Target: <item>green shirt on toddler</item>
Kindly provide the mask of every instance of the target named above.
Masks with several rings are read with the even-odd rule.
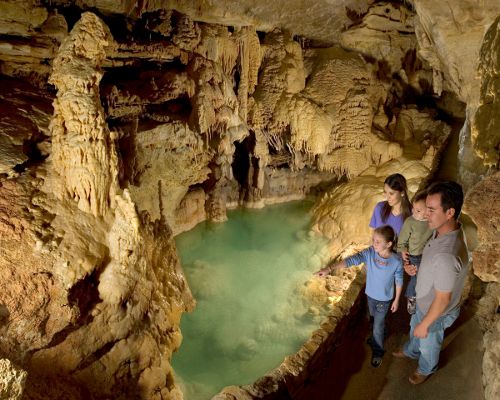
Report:
[[[432,235],[432,230],[429,229],[427,221],[422,221],[416,220],[413,216],[409,216],[405,221],[398,237],[397,252],[400,253],[405,250],[408,250],[410,255],[421,255],[424,247]]]

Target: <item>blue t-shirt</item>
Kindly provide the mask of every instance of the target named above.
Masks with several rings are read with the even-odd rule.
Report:
[[[390,213],[386,221],[382,221],[382,212],[385,201],[377,203],[374,209],[369,225],[372,228],[377,228],[384,225],[388,225],[392,227],[397,235],[399,235],[404,222],[402,214],[396,216]]]
[[[365,263],[367,274],[365,293],[370,297],[376,300],[383,301],[387,301],[392,300],[394,293],[394,283],[399,287],[403,285],[403,265],[401,257],[396,253],[392,253],[389,258],[383,258],[378,255],[372,245],[370,247],[345,259],[345,263],[349,267]]]

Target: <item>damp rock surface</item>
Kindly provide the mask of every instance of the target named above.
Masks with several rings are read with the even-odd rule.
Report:
[[[24,396],[81,399],[128,396],[144,399],[182,398],[171,364],[172,355],[181,345],[180,317],[196,306],[174,244],[174,236],[202,221],[225,222],[228,209],[240,206],[255,208],[290,199],[318,198],[314,229],[329,238],[331,258],[366,242],[368,212],[380,195],[382,176],[401,171],[409,178],[411,192],[434,176],[449,136],[450,114],[462,125],[458,147],[459,177],[470,194],[466,207],[478,227],[480,242],[473,260],[479,277],[495,285],[498,273],[496,241],[497,228],[478,211],[498,204],[494,185],[498,167],[497,58],[499,1],[493,0],[414,1],[401,3],[360,0],[319,1],[311,4],[300,1],[140,2],[128,1],[8,1],[0,1],[0,167],[0,269],[5,272],[5,284],[0,294],[0,350],[3,355],[28,372]],[[351,297],[313,339],[256,386],[227,391],[251,397],[281,389],[281,377],[300,373],[305,361],[329,336],[338,318],[348,313]],[[495,374],[484,375],[488,396],[495,398]],[[255,349],[252,341],[243,343],[247,355]],[[495,351],[485,356],[485,365],[491,366]],[[493,329],[485,337],[488,345],[496,336]]]
[[[6,359],[0,359],[0,394],[1,398],[13,400],[21,399],[23,393],[27,372],[19,369],[12,364],[10,360]]]

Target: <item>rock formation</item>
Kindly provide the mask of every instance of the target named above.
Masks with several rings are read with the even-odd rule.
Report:
[[[473,252],[473,264],[474,274],[480,278],[483,282],[487,282],[487,287],[481,300],[478,314],[485,333],[484,338],[483,379],[485,390],[485,398],[495,398],[500,392],[500,384],[496,366],[500,351],[500,318],[498,312],[500,301],[500,263],[498,255],[498,249],[500,238],[500,227],[499,223],[500,213],[498,198],[500,194],[500,172],[496,173],[487,177],[471,188],[465,200],[464,210],[472,219],[478,228],[478,236],[479,244]]]
[[[498,202],[499,137],[498,89],[500,4],[497,0],[401,1],[346,0],[298,1],[124,1],[0,0],[0,104],[4,113],[0,122],[0,264],[6,283],[0,294],[0,355],[28,372],[24,388],[26,398],[101,398],[182,399],[169,361],[181,343],[180,316],[195,305],[178,259],[173,236],[204,220],[225,221],[227,209],[239,206],[256,207],[317,194],[314,229],[329,238],[332,258],[366,244],[368,214],[381,196],[383,178],[398,171],[407,176],[412,193],[441,169],[448,144],[453,140],[452,123],[462,125],[458,146],[459,178],[468,192],[464,210],[478,227],[479,244],[474,253],[474,272],[488,287],[481,301],[485,334],[484,382],[486,399],[499,397],[498,373],[489,373],[498,355],[498,300],[498,209],[490,207]],[[272,392],[307,369],[307,360],[326,343],[356,299],[363,277],[333,277],[320,288],[309,282],[303,296],[317,296],[332,305],[332,316],[299,351],[264,379],[245,388],[228,388],[219,398],[254,398]],[[11,372],[15,383],[8,390],[22,391],[24,374]]]
[[[388,69],[392,73],[398,73],[407,66],[407,56],[416,50],[417,43],[414,25],[415,14],[407,8],[387,2],[383,2],[370,7],[359,24],[351,27],[347,31],[342,32],[340,42],[343,47],[355,50],[366,55],[368,55],[386,64]]]
[[[54,105],[54,114],[47,134],[51,137],[50,156],[37,171],[38,177],[23,173],[2,182],[2,268],[11,284],[2,292],[1,303],[5,312],[2,319],[2,353],[24,366],[30,377],[26,386],[28,395],[40,391],[55,399],[61,385],[56,376],[68,376],[67,381],[82,387],[89,396],[115,396],[127,392],[141,398],[153,398],[156,392],[169,399],[178,396],[169,362],[172,353],[180,344],[179,322],[182,312],[189,310],[194,304],[179,265],[171,232],[163,218],[152,221],[147,213],[138,214],[128,190],[119,188],[116,137],[108,128],[99,96],[100,69],[106,46],[113,41],[108,29],[94,14],[83,15],[63,42],[51,78],[58,90]],[[67,398],[81,398],[73,390]],[[32,120],[26,118],[27,128]]]
[[[0,395],[2,398],[14,400],[21,399],[24,388],[27,372],[17,369],[9,360],[5,359],[0,359]]]
[[[486,84],[481,84],[479,66],[489,62],[495,57],[481,55],[485,52],[484,46],[494,38],[494,33],[490,31],[488,39],[484,36],[498,15],[500,6],[495,0],[486,0],[478,7],[477,3],[471,0],[458,0],[437,4],[430,0],[415,0],[414,4],[418,17],[415,30],[419,46],[419,55],[431,65],[433,73],[433,84],[435,92],[440,95],[442,89],[456,94],[460,100],[467,104],[467,119],[461,134],[461,160],[460,171],[463,182],[467,187],[477,182],[487,169],[481,160],[477,160],[479,146],[472,142],[478,133],[472,133],[477,108],[479,104],[480,90]],[[492,69],[488,68],[488,74],[493,74]]]
[[[471,139],[476,153],[485,165],[489,167],[498,167],[500,161],[499,157],[500,141],[497,133],[499,129],[497,116],[500,108],[500,89],[498,85],[500,81],[500,17],[498,17],[488,30],[485,36],[481,48],[479,68],[479,75],[481,79],[480,98],[478,108],[474,117],[471,132]]]

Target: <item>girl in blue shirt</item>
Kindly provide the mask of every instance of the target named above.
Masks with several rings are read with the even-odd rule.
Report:
[[[395,233],[393,228],[387,224],[375,229],[373,233],[372,246],[337,263],[328,265],[314,274],[320,277],[324,277],[336,269],[345,268],[364,263],[367,272],[365,292],[367,296],[369,313],[373,318],[373,326],[372,337],[369,341],[372,348],[372,366],[376,367],[380,366],[384,352],[385,317],[390,307],[393,313],[397,311],[403,284],[403,267],[402,260],[398,254],[392,250],[395,243]],[[394,297],[394,283],[396,288]]]

